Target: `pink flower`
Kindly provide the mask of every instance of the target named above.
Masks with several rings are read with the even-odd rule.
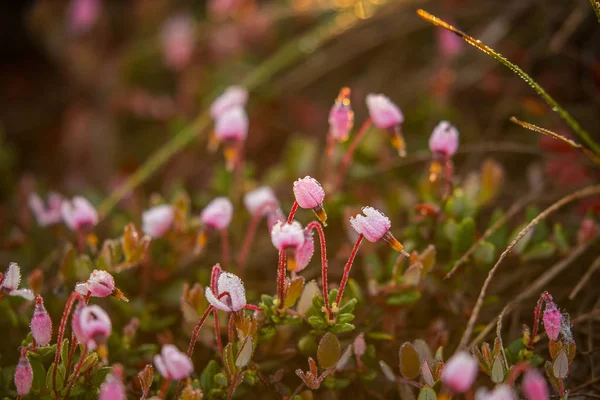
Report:
[[[442,382],[454,392],[463,393],[469,390],[473,384],[476,378],[479,369],[477,361],[469,354],[466,352],[462,351],[453,355],[444,366],[441,378]]]
[[[277,222],[273,227],[271,233],[272,244],[280,251],[284,251],[288,249],[296,249],[300,247],[304,244],[305,238],[304,231],[300,223],[294,220],[291,224],[284,222]]]
[[[555,303],[551,302],[547,302],[543,315],[543,319],[544,327],[548,336],[551,341],[557,341],[561,330],[561,326],[562,316],[560,312],[557,308]]]
[[[26,355],[26,350],[24,347],[21,351],[21,355],[18,363],[15,370],[14,378],[14,382],[19,396],[24,396],[28,395],[31,389],[33,380],[33,371],[30,363]]]
[[[164,236],[170,229],[172,225],[174,217],[174,211],[172,206],[168,205],[159,205],[146,210],[142,215],[142,231],[146,234],[154,238],[158,238]]]
[[[112,373],[108,374],[103,384],[101,385],[98,400],[126,400],[126,391],[124,386],[120,379]]]
[[[91,230],[98,222],[98,216],[97,212],[90,202],[84,198],[76,195],[71,201],[66,200],[62,202],[61,209],[62,216],[65,223],[72,231],[80,231]]]
[[[245,88],[238,86],[230,86],[220,96],[215,99],[210,108],[210,113],[213,119],[217,119],[226,112],[234,108],[242,108],[246,105],[248,98],[248,92]]]
[[[221,230],[227,228],[231,222],[233,211],[233,207],[230,200],[224,197],[217,197],[208,204],[201,213],[200,218],[204,225],[212,229]]]
[[[89,305],[79,308],[73,316],[73,331],[75,332],[77,339],[82,345],[87,346],[89,350],[95,350],[100,345],[105,344],[112,331],[112,326],[111,321],[108,315],[103,309],[96,305]]]
[[[71,31],[78,34],[84,33],[91,29],[98,19],[101,11],[101,0],[72,0],[69,6],[68,13],[68,22]]]
[[[215,293],[210,287],[206,287],[205,294],[207,300],[214,308],[227,312],[235,312],[243,309],[246,305],[245,289],[243,283],[239,277],[231,273],[223,272],[219,269],[217,273],[218,275]]]
[[[100,270],[94,270],[87,281],[83,283],[78,283],[75,288],[77,292],[84,296],[90,293],[91,296],[96,297],[106,297],[113,294],[115,291],[115,282],[113,276],[106,271]]]
[[[193,371],[193,364],[189,357],[184,353],[180,351],[173,344],[164,344],[160,355],[154,355],[154,363],[158,371],[165,379],[172,380],[180,380],[189,376]]]
[[[304,237],[305,237],[304,242],[301,246],[296,249],[295,257],[296,265],[295,271],[299,272],[305,268],[310,262],[314,253],[314,234],[312,230],[309,231],[305,230]]]
[[[441,121],[434,129],[429,141],[429,146],[432,153],[436,154],[440,154],[446,157],[452,157],[457,151],[459,143],[459,133],[457,129],[447,121]]]
[[[32,318],[30,324],[32,335],[38,346],[45,346],[50,343],[52,335],[52,321],[44,306],[42,297],[38,295],[36,301]]]
[[[525,374],[522,385],[522,389],[523,393],[528,400],[549,400],[549,395],[547,383],[540,373],[536,370],[533,369]]]
[[[169,18],[163,26],[160,35],[163,55],[166,65],[174,71],[180,71],[186,68],[191,62],[194,50],[195,42],[195,21],[190,15],[180,14]]]
[[[590,241],[595,238],[599,231],[600,230],[598,225],[593,218],[586,217],[582,220],[581,224],[577,233],[577,243],[580,245],[584,244]]]
[[[296,201],[300,207],[307,209],[312,209],[323,224],[326,225],[327,216],[323,208],[323,202],[325,195],[324,190],[318,181],[310,176],[305,176],[307,177],[295,181],[293,185],[293,190]]]
[[[20,267],[17,263],[11,262],[9,265],[8,269],[2,277],[0,277],[1,281],[0,286],[0,293],[4,293],[12,296],[16,296],[21,297],[27,300],[33,300],[34,296],[32,291],[28,289],[18,289],[21,279]]]
[[[243,200],[246,208],[251,215],[261,212],[261,216],[269,213],[271,210],[275,210],[278,206],[278,201],[273,191],[270,187],[263,186],[246,193]]]
[[[244,109],[240,106],[231,108],[219,115],[215,122],[215,137],[221,142],[237,142],[245,140],[248,134],[249,123],[247,115]]]
[[[330,134],[338,141],[342,142],[348,139],[349,133],[353,126],[354,122],[354,113],[351,107],[349,95],[350,95],[350,88],[343,88],[340,93],[330,111],[328,120],[330,128]]]
[[[484,388],[478,389],[475,396],[475,400],[514,400],[515,396],[512,389],[507,385],[497,385],[494,390],[490,392],[488,389]]]
[[[380,94],[369,94],[366,99],[366,103],[369,111],[370,116],[377,127],[381,129],[390,129],[395,127],[403,122],[404,117],[398,106],[393,103],[387,96]]]
[[[62,221],[61,207],[62,201],[62,196],[57,193],[51,192],[48,196],[48,206],[46,207],[38,194],[32,193],[28,199],[28,204],[34,215],[38,224],[43,227],[56,224]]]
[[[362,210],[364,216],[360,214],[350,218],[350,223],[354,230],[371,242],[375,242],[381,239],[385,241],[398,251],[402,251],[402,246],[394,237],[390,231],[391,222],[388,217],[378,210],[372,207],[363,207]]]
[[[441,28],[437,28],[437,36],[438,46],[441,54],[446,57],[451,58],[457,56],[461,51],[464,44],[462,39],[453,33],[445,29]]]

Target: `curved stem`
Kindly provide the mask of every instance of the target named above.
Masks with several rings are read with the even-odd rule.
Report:
[[[64,397],[65,399],[69,398],[69,396],[70,392],[76,381],[79,375],[82,366],[84,362],[88,352],[88,350],[87,346],[84,346],[79,359],[75,367],[72,378],[71,379],[68,386]],[[68,371],[65,372],[68,374]]]
[[[339,168],[337,177],[335,185],[338,189],[342,186],[342,182],[354,154],[360,142],[370,127],[373,121],[370,116],[362,125],[358,132],[354,137],[351,142],[345,154],[344,155]]]
[[[344,268],[343,275],[339,290],[336,299],[336,305],[339,307],[343,294],[345,287],[347,283],[352,266],[360,245],[364,237],[361,233],[355,243],[349,258]]]
[[[171,381],[172,380],[168,379],[165,378],[162,384],[158,394],[157,396],[159,399],[163,399],[166,395],[168,391]],[[176,400],[178,397],[178,393],[175,398]],[[181,385],[181,380],[180,383]],[[179,386],[178,389],[179,391]]]
[[[209,305],[200,320],[195,327],[189,344],[187,354],[190,359],[191,359],[199,332],[204,323],[206,319],[213,310],[214,307],[211,305]]]
[[[223,348],[221,336],[220,327],[218,317],[218,310],[215,308],[213,308],[213,316],[214,322],[215,334],[217,345],[218,351],[219,349],[219,354],[222,355],[223,353]]]
[[[56,395],[56,376],[62,345],[65,330],[67,321],[75,300],[83,301],[82,295],[76,292],[72,292],[68,299],[62,314],[61,321],[58,332],[56,349],[54,359],[54,363],[56,367],[54,368],[52,378],[52,390]]]
[[[234,336],[234,324],[233,315],[231,312],[229,316],[228,327],[228,342],[231,343],[233,342]]]
[[[291,224],[293,220],[299,204],[295,201],[291,208],[287,221],[288,224]]]
[[[279,308],[283,307],[284,298],[285,284],[285,265],[286,259],[284,251],[279,251],[279,255],[277,275],[277,297],[279,301]]]
[[[541,221],[551,214],[570,202],[593,195],[600,194],[600,185],[586,187],[565,197],[554,203],[543,211],[536,217],[522,230],[519,233],[500,256],[497,262],[489,272],[487,277],[483,285],[466,327],[459,344],[458,348],[464,348],[469,340],[483,304],[487,291],[495,273],[502,262],[520,240]]]
[[[331,311],[328,298],[328,263],[326,251],[326,244],[324,232],[322,227],[320,223],[316,221],[312,221],[307,225],[307,229],[310,230],[315,229],[319,235],[321,256],[321,263],[322,281],[323,295],[325,307],[329,315],[331,316]]]

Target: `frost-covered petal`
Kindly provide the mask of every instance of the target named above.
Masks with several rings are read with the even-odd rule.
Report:
[[[273,227],[271,233],[272,244],[279,250],[282,251],[288,248],[298,248],[303,244],[305,239],[304,235],[304,231],[300,223],[294,220],[291,224],[279,221]]]
[[[19,286],[21,278],[21,274],[19,265],[17,263],[11,262],[7,270],[4,275],[1,286],[1,288],[9,292],[16,290]]]
[[[222,301],[227,304],[230,304],[231,311],[238,311],[246,305],[245,289],[243,283],[239,277],[231,273],[225,272],[220,274],[218,281],[218,291],[220,295],[225,292],[229,292],[229,296],[224,297]]]
[[[209,287],[205,287],[205,296],[208,302],[214,307],[219,310],[227,312],[231,312],[232,310],[231,308],[220,300],[215,295]]]
[[[293,190],[295,198],[299,206],[306,209],[312,209],[321,206],[324,200],[325,194],[324,190],[319,182],[315,179],[309,176],[305,176],[307,177],[296,180],[293,185]]]
[[[312,230],[305,233],[305,239],[303,245],[297,248],[295,255],[296,267],[295,271],[299,272],[305,268],[310,262],[314,253],[315,248],[314,243],[314,234]]]
[[[388,217],[373,207],[364,207],[362,211],[364,215],[359,214],[356,216],[350,218],[350,223],[354,230],[365,237],[369,241],[374,242],[382,238],[389,230],[391,223]]]

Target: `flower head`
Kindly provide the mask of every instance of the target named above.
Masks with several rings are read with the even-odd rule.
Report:
[[[38,295],[36,301],[32,318],[30,324],[32,335],[37,345],[44,346],[48,345],[50,343],[52,335],[52,322],[50,317],[44,306],[42,297]]]
[[[98,400],[126,400],[126,391],[121,379],[122,378],[117,375],[116,370],[112,373],[108,374],[103,384],[101,385]]]
[[[248,117],[245,111],[242,107],[237,106],[229,109],[221,113],[215,122],[215,137],[221,142],[240,142],[246,139],[248,132],[249,124]]]
[[[508,385],[503,384],[496,386],[494,390],[490,391],[485,388],[478,389],[475,396],[475,400],[514,400],[515,398],[513,391]]]
[[[297,249],[304,244],[305,238],[304,231],[300,223],[294,220],[291,224],[279,221],[273,227],[271,233],[271,239],[273,244],[279,251],[283,251],[289,248]]]
[[[325,193],[320,183],[315,179],[309,176],[305,176],[307,177],[296,180],[293,185],[293,190],[296,201],[300,207],[307,209],[312,209],[323,224],[326,224],[327,216],[323,208],[323,204]]]
[[[549,393],[547,384],[545,380],[537,370],[533,369],[526,373],[523,379],[522,388],[523,393],[528,400],[549,400]]]
[[[444,366],[441,378],[443,384],[455,392],[463,393],[469,390],[473,384],[477,375],[479,369],[477,360],[475,360],[469,353],[462,351],[453,355]]]
[[[273,210],[277,208],[279,203],[273,191],[270,187],[263,186],[255,189],[245,194],[243,201],[246,208],[251,215],[255,215],[257,213],[261,213],[261,216],[269,213],[273,208]]]
[[[34,193],[30,194],[28,200],[28,204],[34,215],[38,224],[43,227],[56,224],[62,221],[61,205],[63,200],[60,194],[52,192],[48,196],[48,201],[47,208],[38,194]]]
[[[230,86],[213,102],[210,108],[210,113],[213,119],[217,119],[227,111],[234,108],[243,107],[246,105],[248,98],[248,92],[245,88],[238,86]]]
[[[31,389],[33,381],[33,372],[32,367],[26,355],[26,350],[24,347],[21,351],[21,355],[18,363],[15,370],[14,378],[14,382],[19,396],[24,396],[28,395]]]
[[[337,98],[330,111],[328,120],[330,129],[329,131],[333,138],[341,142],[347,140],[349,133],[353,126],[354,122],[354,113],[351,107],[350,100],[350,88],[343,88]]]
[[[154,238],[158,238],[164,236],[170,229],[172,225],[174,217],[174,211],[172,206],[168,205],[161,205],[150,208],[142,213],[142,231],[146,234]]]
[[[430,150],[435,154],[440,154],[446,157],[452,157],[457,151],[459,143],[459,133],[457,129],[447,121],[441,121],[434,129],[431,136],[430,135],[429,144]]]
[[[554,341],[558,340],[559,335],[561,331],[561,326],[562,316],[555,303],[548,300],[543,315],[543,319],[544,327],[547,333],[550,340]]]
[[[160,355],[154,355],[154,363],[158,371],[165,379],[174,380],[180,380],[189,376],[193,371],[193,364],[189,357],[184,353],[180,351],[173,344],[166,344],[162,347]]]
[[[230,200],[225,197],[217,197],[208,204],[201,213],[200,218],[203,224],[208,227],[214,229],[219,230],[227,228],[231,222],[233,211],[233,207]]]
[[[295,271],[298,272],[304,269],[309,263],[314,253],[314,234],[312,230],[305,230],[305,237],[304,242],[301,246],[296,249],[295,256],[295,260],[296,262],[295,267]]]
[[[76,195],[71,201],[66,200],[62,202],[61,209],[62,216],[65,223],[72,231],[84,231],[93,228],[98,222],[98,216],[97,212],[90,202],[84,198]]]
[[[91,29],[98,19],[101,11],[101,0],[71,0],[68,11],[68,21],[70,30],[78,35],[86,32]]]
[[[390,230],[391,223],[388,217],[378,210],[372,207],[363,207],[362,211],[364,215],[359,214],[350,218],[350,223],[352,227],[357,233],[362,234],[365,238],[371,242],[375,242],[382,239],[388,243],[393,249],[406,255],[401,244],[393,235]]]
[[[94,270],[87,281],[76,285],[75,290],[83,296],[89,294],[94,297],[105,297],[111,295],[115,292],[115,282],[113,276],[105,270]]]
[[[170,17],[165,23],[162,28],[161,37],[162,52],[166,65],[173,70],[180,71],[186,68],[191,62],[194,50],[195,42],[195,31],[196,27],[194,19],[189,15],[185,14],[181,14]]]
[[[366,101],[370,116],[377,127],[381,129],[388,129],[393,128],[403,122],[404,117],[399,107],[390,100],[387,96],[380,94],[367,94]]]
[[[90,305],[79,308],[73,316],[73,329],[78,341],[90,350],[94,350],[100,346],[105,344],[112,331],[112,326],[111,321],[108,315],[103,309],[96,305]]]
[[[20,267],[17,263],[11,262],[5,274],[1,277],[0,288],[0,293],[4,293],[12,296],[16,296],[21,297],[27,300],[33,300],[34,296],[32,291],[28,289],[18,289],[21,279]]]
[[[226,312],[235,312],[243,309],[246,305],[245,289],[243,283],[239,277],[231,273],[221,271],[220,266],[217,270],[213,270],[213,274],[217,275],[212,277],[216,280],[216,288],[208,287],[206,287],[205,292],[206,299],[213,307]]]

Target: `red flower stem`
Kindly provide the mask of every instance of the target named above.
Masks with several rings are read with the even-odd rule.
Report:
[[[527,362],[520,362],[511,369],[507,378],[505,382],[506,385],[512,386],[516,381],[520,374],[527,371],[531,368],[531,365]]]
[[[372,119],[369,117],[362,125],[358,132],[354,137],[344,155],[339,168],[336,183],[336,187],[339,188],[341,187],[344,177],[355,152],[360,142],[370,127],[372,123]]]
[[[272,202],[267,202],[262,205],[255,211],[249,224],[248,229],[244,238],[243,243],[237,258],[237,276],[242,277],[244,272],[245,266],[250,249],[258,227],[263,216],[264,216],[265,212],[272,208],[276,208],[278,206]]]
[[[210,314],[213,310],[214,307],[210,304],[205,311],[203,315],[200,320],[195,327],[188,347],[187,355],[191,358],[193,353],[196,341],[200,330],[204,323],[206,319]]]
[[[234,329],[233,316],[231,312],[229,316],[228,329],[228,341],[229,343],[233,343],[234,335]]]
[[[75,367],[73,374],[66,391],[64,398],[68,399],[71,390],[77,380],[77,379],[88,352],[88,350],[87,346],[83,346],[83,348],[79,359]],[[68,375],[68,370],[66,372]]]
[[[66,368],[66,372],[67,374],[70,370],[74,356],[77,346],[77,341],[74,333],[72,333],[71,338],[71,342],[68,357]]]
[[[158,394],[157,396],[159,399],[163,399],[166,395],[168,391],[171,381],[172,380],[168,379],[165,378],[162,384]],[[174,398],[178,398],[177,396]],[[181,385],[181,380],[180,383]]]
[[[259,307],[251,304],[247,304],[243,307],[245,308],[254,311],[262,312],[263,311],[262,308]]]
[[[85,249],[85,237],[83,231],[78,229],[77,232],[77,239],[78,249],[80,253],[84,253]]]
[[[218,317],[218,313],[216,308],[213,308],[213,314],[214,322],[215,334],[217,345],[218,351],[219,349],[219,353],[221,356],[223,352],[223,348],[220,329]]]
[[[292,206],[286,223],[291,224],[294,218],[296,212],[298,208],[299,204],[295,201]]]
[[[361,233],[355,243],[349,258],[344,268],[343,276],[340,285],[339,291],[336,298],[336,304],[339,308],[340,302],[342,298],[345,287],[347,283],[352,266],[360,245],[364,237]]]
[[[229,237],[227,228],[225,228],[220,230],[221,242],[222,262],[224,266],[224,269],[228,269],[228,268],[230,261],[230,254]]]
[[[57,339],[57,344],[54,359],[55,369],[54,367],[52,378],[52,390],[56,395],[56,373],[58,368],[58,364],[61,351],[62,343],[64,336],[67,320],[75,300],[82,301],[82,296],[76,292],[72,292],[68,299],[62,314],[61,321],[59,328]]]
[[[532,347],[536,336],[538,332],[541,314],[541,308],[544,301],[549,302],[553,302],[552,296],[547,292],[543,292],[537,302],[534,312],[534,322],[531,335],[527,344],[527,347],[530,348]]]
[[[277,296],[279,303],[279,308],[283,308],[284,297],[285,285],[285,270],[286,264],[285,266],[286,260],[285,254],[283,251],[279,251],[279,255],[277,275]]]
[[[230,385],[228,390],[227,399],[228,400],[232,399],[232,397],[235,391],[235,384],[238,378],[238,376],[239,372],[237,370],[236,372],[232,378],[231,379]]]
[[[329,305],[328,294],[328,263],[326,251],[326,242],[324,232],[322,227],[320,223],[316,221],[312,221],[307,225],[307,229],[310,230],[315,229],[319,235],[321,256],[322,287],[323,291],[323,295],[325,307],[329,315],[331,316],[331,310]]]

